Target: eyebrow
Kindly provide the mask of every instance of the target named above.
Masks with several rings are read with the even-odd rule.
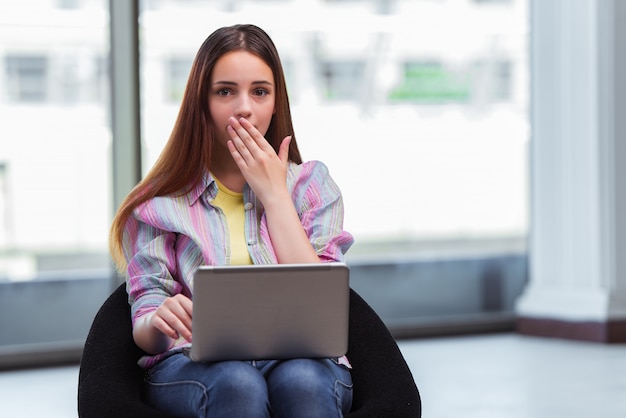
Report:
[[[231,85],[236,86],[239,84],[233,81],[227,81],[223,80],[225,81],[217,81],[212,84],[217,85],[219,84],[224,85]],[[272,85],[272,83],[268,81],[262,80],[257,80],[259,81],[254,81],[250,84],[257,85]]]

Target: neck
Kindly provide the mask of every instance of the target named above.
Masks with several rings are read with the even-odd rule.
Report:
[[[231,165],[217,164],[212,164],[211,169],[211,173],[226,187],[234,192],[241,193],[246,182],[244,177],[239,169],[235,164]]]

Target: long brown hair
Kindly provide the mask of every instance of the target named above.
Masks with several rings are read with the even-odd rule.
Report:
[[[214,66],[220,57],[231,51],[242,50],[252,53],[262,59],[272,69],[275,85],[275,111],[265,137],[277,153],[282,139],[288,135],[292,136],[289,152],[289,160],[299,164],[302,162],[295,138],[283,69],[276,47],[266,32],[254,25],[235,25],[216,30],[204,42],[197,53],[192,66],[177,118],[168,141],[156,162],[144,179],[130,192],[120,206],[113,220],[110,232],[109,245],[112,258],[121,273],[125,270],[127,265],[122,248],[124,229],[134,209],[153,197],[176,194],[182,195],[197,187],[211,164],[214,141],[214,126],[210,116],[209,105],[210,82]]]

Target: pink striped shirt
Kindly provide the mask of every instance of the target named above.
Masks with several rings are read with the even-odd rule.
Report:
[[[217,194],[217,186],[211,174],[207,173],[198,187],[187,194],[178,197],[166,196],[153,198],[137,208],[125,228],[123,247],[128,263],[127,288],[133,323],[140,317],[157,309],[165,298],[180,293],[193,297],[193,274],[199,265],[221,265],[230,264],[230,247],[225,217],[220,209],[210,204]],[[343,202],[340,190],[330,176],[327,168],[322,162],[314,161],[299,165],[291,163],[288,170],[287,184],[302,224],[313,247],[322,261],[343,261],[345,253],[353,243],[353,237],[343,229]],[[243,191],[245,214],[245,233],[251,258],[254,264],[275,264],[277,260],[271,242],[263,207],[247,184]],[[189,343],[180,339],[168,352],[153,356],[146,356],[140,360],[140,367],[149,368],[170,353],[179,351]]]

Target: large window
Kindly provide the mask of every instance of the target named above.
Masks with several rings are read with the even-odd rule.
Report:
[[[108,8],[106,0],[55,1],[51,0],[26,0],[0,3],[0,159],[0,319],[0,352],[34,350],[31,346],[75,347],[86,332],[97,303],[102,301],[110,286],[92,287],[90,283],[102,283],[111,276],[107,252],[107,237],[111,214],[110,193],[110,135],[107,103],[108,79],[106,67],[108,52]]]
[[[267,30],[277,44],[285,69],[297,138],[304,158],[324,161],[345,195],[346,227],[357,239],[347,258],[354,269],[354,284],[389,324],[394,317],[413,324],[447,315],[507,311],[519,288],[508,284],[525,275],[524,266],[505,257],[524,255],[527,226],[528,65],[527,50],[527,0],[489,1],[465,0],[211,0],[140,0],[139,28],[141,143],[142,168],[144,175],[157,158],[172,129],[193,57],[204,39],[219,26],[251,22]],[[79,350],[93,315],[112,288],[113,276],[107,246],[108,230],[113,213],[111,176],[127,169],[111,152],[111,113],[108,108],[111,83],[121,83],[109,78],[109,36],[129,29],[111,27],[108,0],[25,0],[0,3],[0,254],[0,365],[5,352],[37,352],[33,347],[60,351]],[[473,263],[487,252],[500,258]]]
[[[386,243],[396,252],[397,243],[491,239],[523,242],[527,227],[528,72],[526,51],[527,21],[526,1],[482,2],[468,0],[324,1],[214,1],[210,2],[158,0],[144,0],[142,16],[142,103],[144,140],[144,171],[150,168],[168,137],[178,108],[181,88],[196,50],[208,34],[220,26],[243,22],[254,22],[268,31],[275,41],[286,67],[297,138],[305,159],[324,160],[345,194],[347,227],[358,238],[352,253],[380,252]],[[274,19],[278,16],[290,16],[287,20]]]
[[[351,282],[396,332],[414,333],[418,329],[451,329],[468,323],[513,328],[513,305],[526,280],[527,182],[528,113],[527,0],[489,1],[461,0],[324,0],[297,1],[227,0],[204,1],[143,0],[141,18],[142,149],[144,174],[152,165],[170,134],[180,102],[180,91],[194,54],[207,36],[218,27],[238,23],[254,23],[265,29],[275,41],[284,64],[298,144],[305,160],[322,159],[343,191],[346,208],[345,227],[357,238],[347,257],[352,272]]]

